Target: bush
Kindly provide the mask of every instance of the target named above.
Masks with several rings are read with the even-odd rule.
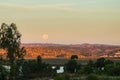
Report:
[[[99,80],[98,76],[94,74],[91,74],[87,76],[86,79],[87,80]]]
[[[69,75],[65,74],[66,75],[58,75],[54,77],[54,80],[70,80],[70,79]]]

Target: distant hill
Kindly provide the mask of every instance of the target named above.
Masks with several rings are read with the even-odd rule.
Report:
[[[120,57],[119,53],[120,51],[120,46],[118,45],[114,45],[98,44],[87,44],[89,43],[81,44],[69,44],[71,45],[63,44],[50,44],[44,43],[46,44],[38,43],[30,43],[26,44],[24,44],[20,45],[25,47],[27,52],[25,58],[35,58],[39,55],[41,55],[43,59],[44,58],[70,58],[72,54],[73,55],[78,55],[79,58],[90,58],[105,57]],[[5,51],[4,50],[0,50],[0,54],[4,56],[6,55],[4,55]],[[116,54],[117,52],[117,56]]]
[[[63,44],[49,44],[35,43],[37,44],[32,43],[30,44],[22,44],[22,46],[25,46],[27,51],[27,55],[25,56],[30,57],[31,57],[35,58],[37,55],[41,55],[44,58],[70,58],[72,54],[73,55],[77,55],[80,57],[78,58],[93,57],[99,57],[105,55],[113,56],[111,55],[113,55],[120,50],[120,46],[118,45],[114,45],[98,44],[86,44],[88,43],[82,44],[73,44],[69,45]]]

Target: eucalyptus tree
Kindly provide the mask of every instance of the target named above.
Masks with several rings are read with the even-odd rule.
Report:
[[[19,74],[20,62],[18,67],[18,61],[19,61],[23,60],[25,53],[26,53],[25,48],[20,46],[21,42],[21,35],[16,26],[14,23],[12,23],[9,25],[8,25],[4,23],[3,22],[0,28],[0,48],[2,48],[6,50],[6,58],[8,59],[10,66],[10,73],[9,80],[16,80]]]

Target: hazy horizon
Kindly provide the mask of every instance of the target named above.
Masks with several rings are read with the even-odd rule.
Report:
[[[34,43],[27,42],[25,43],[20,43],[23,44],[45,44],[46,46],[46,44],[50,45],[54,44],[52,45],[87,45],[85,44],[92,45],[102,45],[115,46],[120,46],[120,44],[113,44],[101,43],[42,43],[44,42],[38,43],[36,43],[32,42]]]
[[[16,24],[18,28],[18,29],[22,35],[22,43],[47,43],[66,44],[81,44],[85,43],[96,44],[107,44],[120,45],[120,18],[120,0],[0,0],[0,25],[4,22],[8,24],[12,23],[12,22]]]

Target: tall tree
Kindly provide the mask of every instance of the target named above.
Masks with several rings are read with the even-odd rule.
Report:
[[[97,60],[95,64],[95,65],[100,71],[105,65],[105,63],[106,59],[104,58],[101,58],[97,59]]]
[[[77,72],[78,66],[77,62],[75,61],[77,60],[69,60],[68,63],[65,64],[65,70],[68,72],[73,73]]]
[[[22,48],[20,47],[21,41],[21,35],[17,29],[16,25],[13,23],[9,25],[8,25],[4,23],[1,25],[0,32],[0,47],[6,50],[7,52],[7,59],[9,60],[10,66],[10,73],[9,80],[16,80],[16,78],[18,74],[15,73],[20,71],[19,70],[20,66],[16,65],[19,64],[17,62],[18,60],[22,60],[24,56],[26,51],[25,50],[22,46]]]
[[[40,65],[42,61],[42,59],[40,55],[39,54],[37,57],[37,61]]]

